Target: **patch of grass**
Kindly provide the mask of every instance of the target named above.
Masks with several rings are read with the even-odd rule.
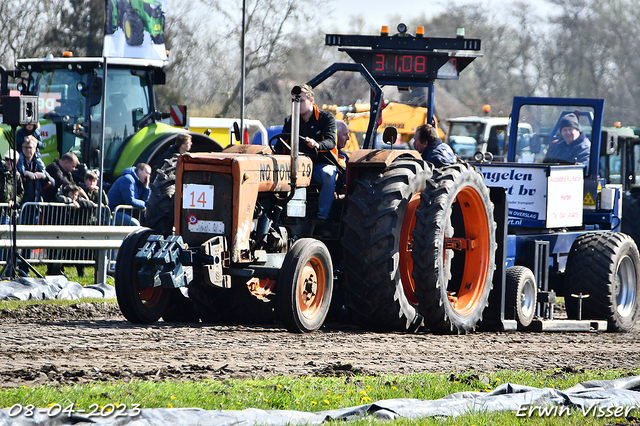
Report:
[[[117,305],[117,299],[88,298],[84,299],[70,300],[29,300],[25,301],[13,300],[0,300],[0,310],[12,310],[21,309],[27,306],[36,305],[49,305],[68,306],[80,303],[101,303],[105,302],[110,304]]]
[[[483,375],[471,371],[457,374],[438,374],[428,373],[403,376],[394,375],[339,377],[288,377],[280,376],[263,379],[237,380],[233,379],[177,382],[173,381],[151,382],[146,381],[118,382],[113,384],[99,383],[71,386],[42,386],[0,390],[0,407],[10,407],[16,404],[32,404],[43,409],[58,403],[63,408],[72,404],[78,409],[90,410],[93,404],[100,409],[125,405],[130,408],[136,403],[142,408],[165,408],[194,407],[210,410],[239,410],[248,408],[290,410],[314,412],[360,405],[386,399],[409,398],[433,400],[461,391],[487,392],[506,382],[527,386],[564,389],[588,380],[614,379],[640,374],[640,370],[626,371],[605,370],[587,371],[579,369],[555,369],[541,372],[504,371]],[[633,418],[608,419],[585,416],[578,410],[573,410],[561,417],[546,417],[518,418],[515,412],[485,413],[470,413],[454,418],[399,419],[389,423],[396,425],[422,424],[427,425],[512,425],[516,424],[539,425],[547,424],[580,425],[630,424]],[[371,419],[363,419],[354,424],[381,424]],[[630,415],[637,415],[634,409]]]
[[[83,277],[79,276],[75,266],[72,265],[64,267],[64,273],[68,276],[68,280],[71,281],[77,282],[84,286],[86,285],[95,284],[94,273],[95,270],[93,266],[85,266],[85,272]],[[41,275],[46,276],[47,266],[43,264],[33,265],[34,267]],[[113,284],[113,277],[107,277],[108,281],[111,280],[110,284]],[[29,277],[37,277],[32,271]]]

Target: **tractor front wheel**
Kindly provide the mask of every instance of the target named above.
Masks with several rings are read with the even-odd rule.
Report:
[[[310,238],[304,238],[295,242],[291,249],[287,254],[283,263],[276,291],[280,316],[283,323],[288,331],[295,333],[307,333],[315,331],[321,327],[326,319],[332,298],[333,286],[333,268],[330,254],[326,246],[320,241]]]
[[[138,273],[143,265],[135,256],[140,248],[146,243],[148,238],[154,232],[147,228],[141,228],[128,235],[123,242],[118,252],[115,270],[115,286],[118,303],[121,311],[127,320],[135,324],[153,324],[166,312],[172,296],[171,290],[160,287],[141,287],[139,282]]]

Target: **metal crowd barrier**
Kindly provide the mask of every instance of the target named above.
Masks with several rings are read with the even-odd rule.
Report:
[[[107,206],[75,209],[72,205],[63,203],[27,202],[21,206],[16,218],[16,246],[30,264],[65,265],[92,265],[105,270],[98,276],[106,276],[106,270],[111,269],[109,263],[115,263],[115,254],[123,239],[139,225],[141,211],[131,206],[118,206],[113,215]],[[7,255],[12,246],[12,228],[9,224],[12,210],[7,203],[0,203],[0,264],[6,263]],[[126,221],[117,221],[115,217],[121,217],[122,213],[136,220],[133,226],[126,226]],[[98,214],[102,216],[98,227]]]

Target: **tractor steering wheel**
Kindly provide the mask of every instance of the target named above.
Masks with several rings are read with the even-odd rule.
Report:
[[[283,154],[276,151],[276,149],[274,145],[274,141],[277,140],[276,145],[278,142],[283,145],[285,150],[284,154],[290,154],[291,150],[290,145],[286,142],[292,135],[288,133],[282,133],[272,136],[269,140],[269,145],[271,149],[274,154]],[[299,135],[299,143],[305,144],[306,149],[311,149],[306,146],[305,138]],[[313,156],[317,158],[318,153],[317,149],[313,148],[314,153]],[[299,150],[300,154],[308,155],[301,150]]]

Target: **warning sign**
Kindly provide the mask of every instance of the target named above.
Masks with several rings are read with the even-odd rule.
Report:
[[[186,117],[187,109],[186,105],[172,105],[170,111],[170,124],[174,126],[180,126],[184,127],[186,124]]]
[[[594,198],[591,193],[592,192],[587,191],[583,199],[583,203],[584,207],[588,207],[593,208],[595,209],[596,205],[595,199]]]

